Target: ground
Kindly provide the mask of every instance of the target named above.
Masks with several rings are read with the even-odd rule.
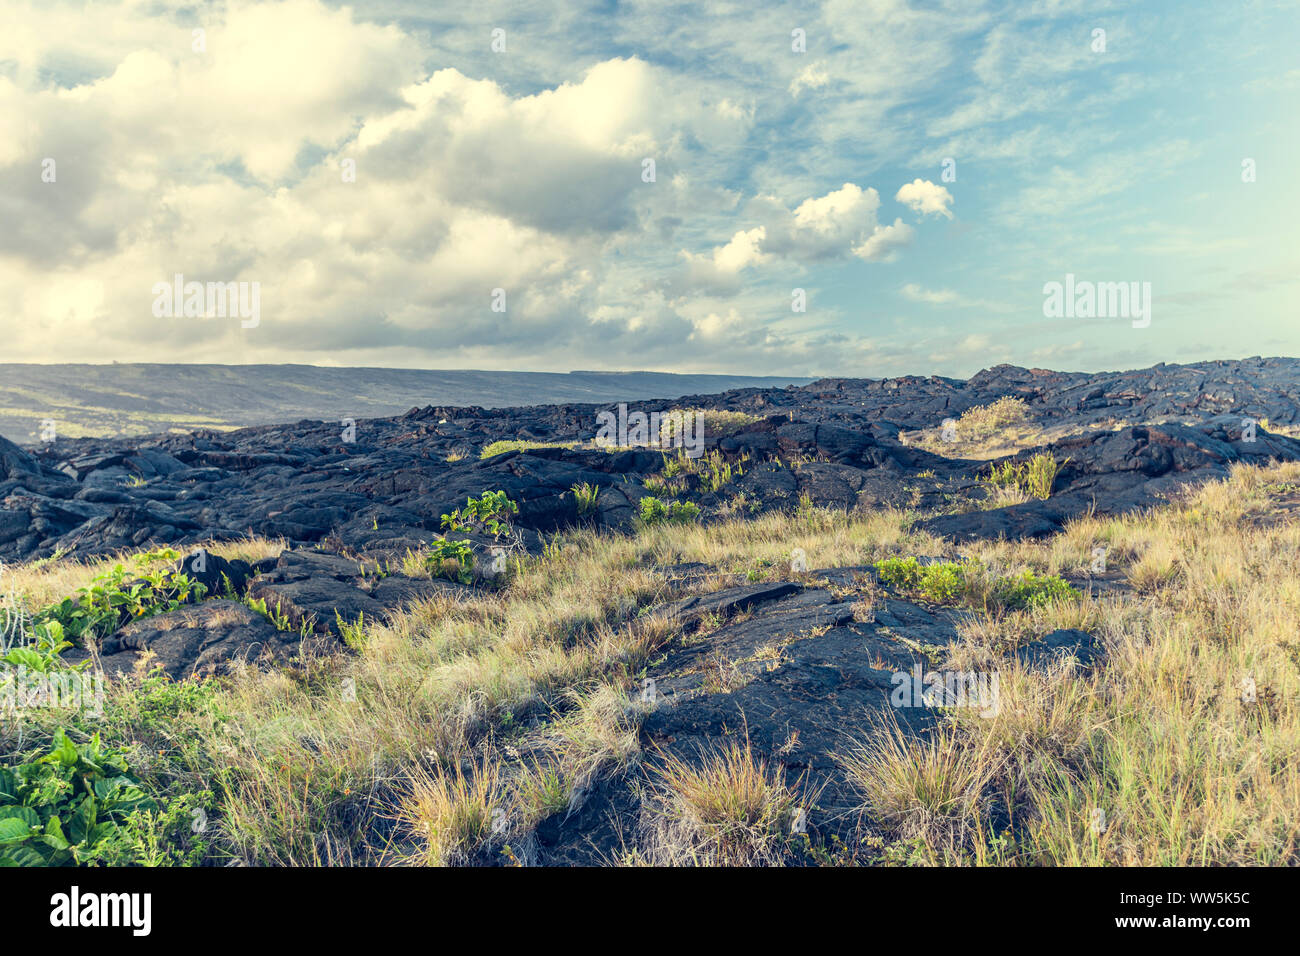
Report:
[[[273,494],[277,468],[296,477],[298,503],[338,493],[311,476],[347,467],[361,506],[313,501],[312,510],[339,509],[320,536],[302,538],[265,513],[248,534],[156,541],[66,555],[40,541],[4,573],[22,608],[47,610],[146,548],[155,550],[122,573],[158,586],[143,612],[88,633],[51,666],[89,661],[107,675],[101,712],[27,706],[0,723],[0,764],[21,767],[65,735],[79,747],[98,733],[157,807],[122,818],[116,844],[95,851],[117,862],[292,864],[1295,864],[1300,833],[1300,638],[1300,527],[1294,519],[1300,470],[1294,442],[1263,429],[1252,443],[1219,420],[1087,430],[1001,460],[1051,454],[1059,467],[1047,496],[998,502],[978,458],[948,458],[903,444],[883,425],[850,428],[751,413],[699,460],[669,470],[658,451],[534,449],[371,476],[364,448],[316,467],[256,460],[260,489],[230,458],[181,466],[240,475],[248,502]],[[437,556],[438,518],[501,484],[521,505],[497,534],[476,518],[447,538],[468,541],[474,568]],[[635,508],[656,476],[701,513],[647,524]],[[38,460],[16,449],[5,459],[10,483],[62,487]],[[203,601],[184,596],[169,610],[178,571],[209,586]],[[174,472],[148,478],[145,489],[195,491]],[[102,463],[68,479],[78,491],[110,488],[84,478],[122,465]],[[933,675],[958,695],[926,698],[919,688]],[[571,484],[597,491],[582,513]],[[414,515],[383,527],[382,508]],[[235,494],[205,514],[245,507]]]

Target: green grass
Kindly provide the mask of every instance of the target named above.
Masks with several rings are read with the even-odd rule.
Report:
[[[582,442],[543,442],[524,440],[497,440],[484,447],[480,453],[480,459],[485,459],[513,451],[526,451],[540,449],[575,449],[582,446]]]

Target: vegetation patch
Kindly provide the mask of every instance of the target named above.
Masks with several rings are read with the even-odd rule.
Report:
[[[982,562],[970,560],[963,563],[941,562],[923,565],[913,557],[896,557],[880,561],[874,565],[882,583],[913,593],[933,603],[944,604],[960,603],[980,607],[992,607],[1012,610],[1042,606],[1053,602],[1071,600],[1080,596],[1076,589],[1057,575],[1039,575],[1029,568],[1014,576],[1001,577],[993,576]]]
[[[996,489],[1015,489],[1025,496],[1044,500],[1050,497],[1056,477],[1060,470],[1070,459],[1058,464],[1052,454],[1044,452],[1035,455],[1023,462],[1006,461],[992,465],[982,480]]]
[[[181,555],[173,549],[161,549],[132,556],[129,566],[119,563],[78,590],[78,597],[68,598],[37,613],[33,622],[38,626],[56,622],[68,639],[78,641],[88,634],[100,638],[107,636],[127,622],[177,610],[182,604],[203,599],[207,589],[184,573],[174,573],[171,566]]]
[[[486,445],[480,453],[480,459],[486,459],[509,452],[516,451],[523,452],[540,449],[567,449],[572,450],[582,447],[583,443],[578,441],[568,442],[544,442],[525,440],[499,440]]]
[[[30,761],[0,768],[0,866],[118,865],[135,862],[137,836],[130,831],[140,826],[138,813],[158,810],[157,804],[142,791],[120,750],[102,747],[97,733],[89,743],[78,747],[59,728],[49,752]]]
[[[682,524],[698,522],[701,516],[700,508],[692,502],[673,500],[663,501],[656,497],[646,496],[640,500],[638,517],[643,527],[649,527],[664,524]]]

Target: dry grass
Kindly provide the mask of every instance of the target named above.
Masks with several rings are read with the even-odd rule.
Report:
[[[866,811],[876,820],[893,829],[900,840],[924,842],[936,862],[952,860],[963,848],[978,842],[987,829],[985,792],[1000,767],[1000,757],[987,753],[971,754],[952,724],[941,723],[923,737],[903,729],[889,710],[838,759],[847,777],[867,796]]]
[[[1042,430],[1028,421],[1030,412],[1023,399],[1005,396],[986,406],[978,406],[967,410],[946,429],[941,422],[934,427],[906,434],[906,441],[935,454],[953,458],[992,459],[1015,453],[1025,448],[1043,444],[1045,439]]]
[[[784,768],[755,757],[748,738],[743,745],[732,739],[690,761],[675,755],[665,755],[653,774],[660,789],[660,803],[646,841],[650,861],[659,865],[752,866],[782,863],[800,809],[806,809],[812,798],[805,791],[802,780],[788,784]]]
[[[949,666],[997,662],[1002,700],[992,718],[957,709],[930,736],[919,740],[885,728],[845,763],[866,797],[866,806],[896,837],[918,840],[929,862],[1091,865],[1294,865],[1300,853],[1300,707],[1300,669],[1290,649],[1300,622],[1300,524],[1244,521],[1267,514],[1276,489],[1300,478],[1300,465],[1284,465],[1261,471],[1237,467],[1228,481],[1209,485],[1160,511],[1111,519],[1083,518],[1052,542],[1000,544],[1000,557],[1050,569],[1073,565],[1090,542],[1107,541],[1140,594],[1041,610],[1037,621],[1023,614],[974,622],[965,628]],[[1053,626],[1085,626],[1099,634],[1108,654],[1105,665],[1087,673],[1064,667],[1033,671],[1005,656],[1006,651]],[[989,822],[999,813],[1011,823],[1005,835],[990,833]]]
[[[511,827],[511,811],[498,766],[489,759],[471,765],[467,775],[458,763],[452,771],[438,770],[431,773],[417,766],[412,770],[409,794],[401,805],[401,821],[423,837],[423,845],[411,861],[433,866],[447,866],[470,862],[491,840],[504,840]]]

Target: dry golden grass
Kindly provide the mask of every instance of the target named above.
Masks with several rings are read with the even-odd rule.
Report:
[[[653,771],[661,800],[644,841],[649,861],[658,865],[751,866],[782,863],[800,810],[805,812],[815,797],[805,792],[802,780],[788,783],[784,768],[756,757],[747,738],[743,745],[732,739],[690,761],[675,755],[665,755]]]
[[[988,459],[1014,454],[1021,449],[1044,443],[1043,431],[1028,421],[1028,407],[1022,399],[1005,396],[988,405],[969,409],[953,422],[951,431],[946,431],[942,425],[907,433],[906,441],[933,453],[952,458]]]
[[[899,840],[924,842],[936,862],[950,860],[968,845],[976,844],[987,829],[983,822],[987,813],[985,793],[1000,766],[1000,757],[987,753],[970,754],[967,741],[959,736],[953,725],[941,723],[922,738],[900,727],[892,711],[885,711],[882,717],[859,736],[859,741],[838,757],[846,775],[866,796],[866,810],[874,819],[893,829]]]

